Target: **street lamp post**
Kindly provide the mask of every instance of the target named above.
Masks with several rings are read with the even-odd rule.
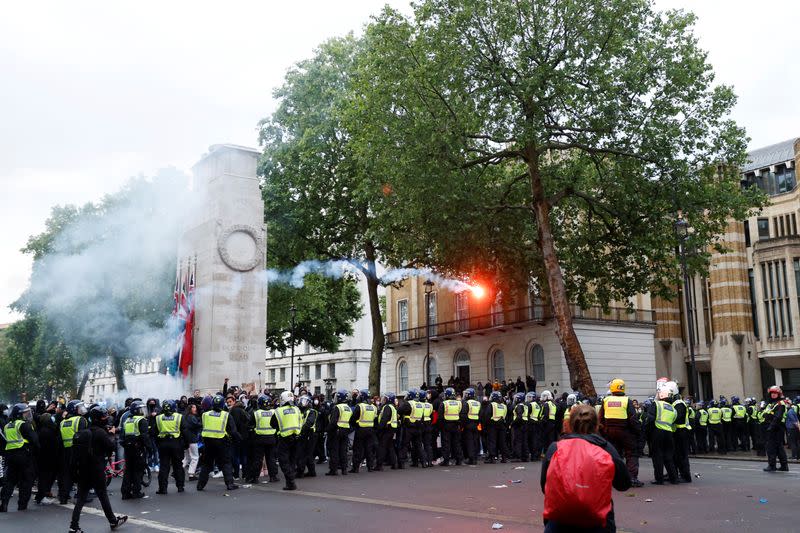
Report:
[[[426,327],[426,355],[423,368],[424,377],[424,381],[428,381],[430,377],[427,374],[427,369],[429,364],[430,352],[430,296],[433,290],[434,283],[431,279],[427,279],[424,283],[425,299]]]
[[[687,265],[686,252],[686,243],[692,231],[688,223],[679,212],[677,220],[675,222],[675,230],[680,242],[679,250],[683,280],[684,289],[683,293],[687,319],[688,329],[688,342],[690,359],[691,373],[690,382],[692,394],[695,400],[699,400],[698,380],[694,344],[694,327],[692,313],[689,303],[689,299],[691,291]]]
[[[293,373],[294,365],[294,356],[295,336],[295,332],[296,308],[292,302],[289,310],[291,315],[291,348],[290,346],[291,354],[290,373],[289,377],[290,381],[290,385],[289,390],[294,394],[294,371]]]

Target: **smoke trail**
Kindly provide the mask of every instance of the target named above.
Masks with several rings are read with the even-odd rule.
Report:
[[[159,170],[152,179],[136,178],[121,191],[106,198],[95,206],[88,206],[57,235],[47,254],[35,262],[29,287],[20,299],[25,308],[43,313],[68,345],[76,351],[89,348],[89,365],[104,360],[110,354],[126,358],[152,358],[171,348],[170,329],[165,323],[171,308],[178,240],[187,220],[203,204],[199,193],[188,191],[189,177],[174,169]]]
[[[308,260],[302,262],[290,270],[266,269],[261,275],[262,281],[287,284],[299,289],[304,286],[304,277],[309,274],[317,274],[334,279],[339,279],[347,274],[355,275],[366,270],[366,266],[353,259],[342,259],[329,261]],[[442,288],[457,292],[462,292],[473,288],[467,283],[458,279],[447,278],[428,269],[412,268],[401,268],[386,271],[379,279],[380,283],[384,285],[397,282],[409,277],[417,276],[429,279]]]

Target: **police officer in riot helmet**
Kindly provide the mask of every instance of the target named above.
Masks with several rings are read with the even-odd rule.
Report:
[[[61,468],[61,478],[58,491],[59,503],[63,505],[68,502],[74,484],[74,480],[71,466],[72,464],[72,447],[75,434],[80,431],[88,428],[88,422],[84,417],[87,413],[84,403],[79,400],[70,400],[66,406],[66,416],[59,425],[62,443]]]
[[[76,504],[73,509],[69,533],[82,533],[79,523],[82,508],[87,501],[87,497],[90,490],[95,492],[111,529],[115,529],[127,521],[128,516],[122,515],[118,516],[114,514],[108,496],[104,471],[106,458],[116,450],[116,445],[113,438],[116,428],[108,426],[109,418],[108,411],[103,406],[95,406],[89,411],[90,427],[76,433],[72,448],[78,487]]]
[[[376,435],[378,442],[376,464],[376,470],[381,471],[384,465],[388,462],[392,470],[397,469],[397,457],[394,445],[394,437],[399,424],[398,413],[395,405],[396,395],[390,391],[382,395],[377,422],[376,431]]]
[[[145,412],[145,404],[141,401],[133,401],[128,409],[130,414],[123,424],[123,447],[125,451],[126,466],[121,487],[122,500],[135,499],[144,497],[142,490],[142,481],[146,465],[146,451],[153,447],[149,435],[149,424]]]
[[[266,459],[269,482],[278,482],[277,447],[277,431],[271,427],[271,420],[274,415],[274,410],[271,405],[272,401],[269,395],[263,394],[257,398],[257,408],[253,413],[250,422],[250,429],[253,434],[251,442],[251,454],[249,464],[250,473],[247,479],[248,483],[258,483],[260,475],[262,463]]]
[[[327,435],[329,466],[329,471],[325,474],[328,476],[337,476],[340,470],[342,475],[347,475],[347,454],[349,441],[348,437],[351,427],[351,421],[353,409],[348,403],[348,393],[344,390],[337,390],[335,397],[335,404],[332,409],[329,418],[327,430]]]
[[[234,490],[238,488],[234,483],[232,466],[231,447],[232,439],[238,441],[242,439],[236,428],[236,424],[225,409],[224,397],[217,395],[212,400],[212,409],[203,413],[201,436],[204,447],[204,451],[201,461],[201,467],[196,490],[203,491],[206,485],[211,471],[216,462],[222,472],[227,490]]]
[[[39,450],[39,443],[38,436],[34,430],[31,423],[33,417],[30,407],[24,403],[17,403],[12,407],[8,423],[4,426],[6,473],[5,481],[0,492],[0,512],[7,512],[9,502],[15,487],[19,486],[18,510],[26,510],[30,499],[35,475],[34,464],[34,454]]]
[[[185,474],[182,464],[184,453],[184,444],[187,440],[186,435],[186,422],[182,414],[176,412],[177,406],[175,400],[164,400],[162,404],[161,413],[155,416],[155,423],[151,429],[151,433],[156,438],[160,461],[160,467],[158,477],[158,494],[166,495],[170,471],[172,468],[178,492],[184,492]]]

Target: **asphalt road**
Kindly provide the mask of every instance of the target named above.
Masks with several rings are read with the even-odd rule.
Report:
[[[290,494],[281,490],[282,483],[258,485],[227,492],[219,479],[212,479],[204,492],[196,492],[192,483],[184,494],[177,494],[173,485],[168,496],[155,495],[155,483],[148,489],[149,499],[121,502],[118,492],[119,480],[112,483],[112,505],[116,514],[127,514],[132,518],[119,531],[184,533],[265,531],[270,532],[342,531],[369,532],[488,532],[497,521],[506,532],[541,531],[543,496],[539,487],[540,464],[502,464],[393,471],[352,475],[298,480],[299,490]],[[692,484],[651,486],[614,494],[618,526],[624,532],[662,532],[689,531],[716,532],[763,531],[800,532],[798,516],[800,469],[793,465],[790,473],[763,473],[761,463],[718,460],[694,460],[691,471],[700,475]],[[0,533],[67,532],[71,506],[31,506],[27,512],[16,512],[16,499],[12,499],[10,513],[0,515]],[[84,510],[81,525],[88,532],[108,531],[108,526],[96,501]],[[646,457],[642,462],[641,480],[652,479],[652,466]]]

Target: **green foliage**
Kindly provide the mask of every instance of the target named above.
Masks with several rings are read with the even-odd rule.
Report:
[[[714,73],[693,32],[694,15],[680,11],[656,12],[649,0],[424,0],[415,4],[413,18],[387,8],[366,31],[349,120],[355,125],[352,143],[358,156],[392,179],[392,194],[381,213],[384,229],[394,229],[393,262],[412,257],[448,271],[471,273],[485,267],[504,280],[522,274],[545,285],[540,227],[534,214],[541,205],[548,205],[558,259],[570,299],[585,306],[620,301],[643,291],[669,296],[678,278],[674,224],[679,209],[695,230],[688,245],[700,251],[714,247],[729,218],[742,219],[766,201],[756,190],[740,190],[738,168],[745,160],[745,132],[727,117],[736,100],[731,87],[714,84]],[[694,258],[692,268],[702,270],[707,254]]]
[[[294,336],[296,345],[304,341],[326,352],[334,352],[338,350],[342,337],[353,334],[353,322],[362,315],[359,292],[353,280],[345,278],[335,280],[315,275],[307,275],[303,289],[281,284],[270,284],[269,289],[267,347],[274,351],[287,353],[291,345],[291,317],[290,308],[293,304],[296,309]]]

